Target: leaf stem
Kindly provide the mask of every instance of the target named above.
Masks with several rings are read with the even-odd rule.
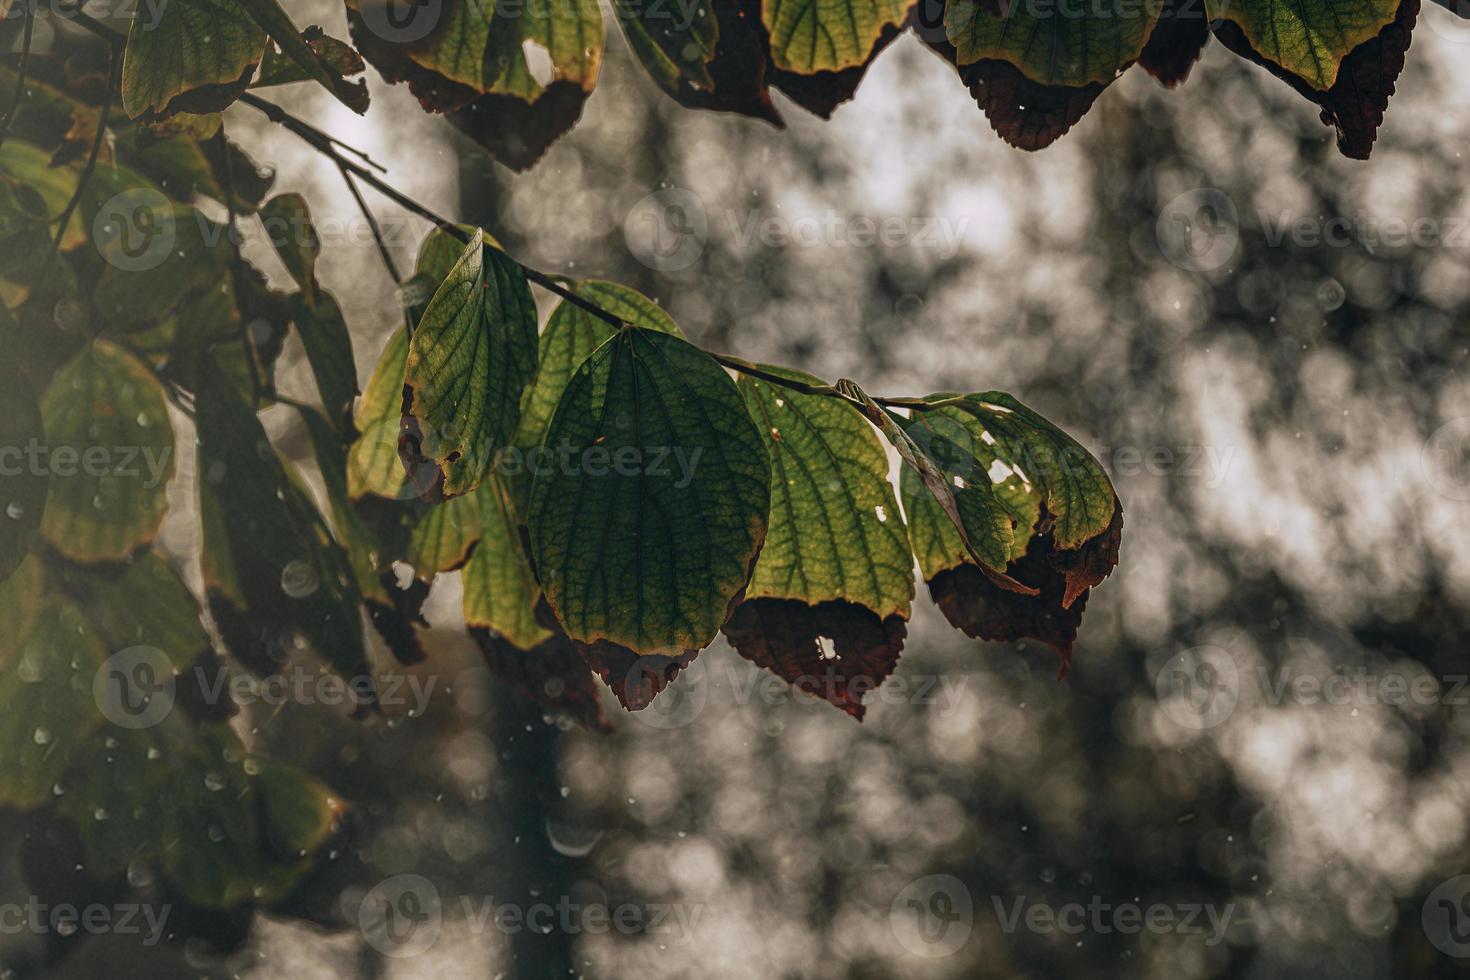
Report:
[[[84,168],[79,176],[77,185],[61,214],[41,278],[43,279],[58,255],[68,225],[95,171],[106,132],[113,99],[113,89],[118,80],[118,60],[116,48],[108,46],[108,84],[100,106],[95,135]]]

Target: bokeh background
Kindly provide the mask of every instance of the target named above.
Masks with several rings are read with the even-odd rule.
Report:
[[[1121,567],[1090,598],[1070,676],[1058,682],[1055,654],[1033,645],[980,644],[951,629],[920,590],[901,667],[860,725],[824,704],[799,703],[719,642],[644,716],[617,711],[615,735],[589,735],[512,698],[485,670],[460,621],[458,575],[441,576],[431,595],[427,711],[367,725],[324,707],[290,706],[241,718],[252,744],[315,770],[354,804],[340,848],[288,906],[239,924],[236,948],[94,936],[55,956],[33,937],[0,936],[0,977],[482,978],[1469,977],[1470,869],[1470,324],[1470,28],[1429,4],[1371,163],[1343,160],[1311,105],[1216,44],[1183,88],[1170,93],[1133,69],[1061,143],[1033,155],[1003,145],[948,66],[907,36],[879,58],[853,100],[824,123],[777,97],[789,128],[676,107],[631,62],[616,31],[582,123],[527,174],[512,174],[370,70],[373,109],[362,119],[304,85],[281,91],[285,105],[383,162],[393,183],[441,212],[485,225],[520,259],[547,271],[620,280],[658,299],[697,343],[892,394],[1007,389],[1076,435],[1110,470],[1127,513]],[[317,269],[352,325],[363,380],[398,320],[399,300],[369,241],[331,240]],[[336,170],[248,108],[227,115],[229,133],[323,216],[356,214]],[[438,899],[432,946],[390,956],[358,927],[363,902],[400,875],[419,875]],[[485,908],[557,903],[637,909],[642,928],[497,928]],[[400,265],[409,266],[426,224],[372,198]],[[164,548],[187,562],[192,474],[183,456]],[[0,841],[0,901],[24,900],[19,844]],[[288,350],[278,378],[284,392],[312,390],[300,349]],[[310,455],[291,411],[266,416],[288,453]],[[339,5],[302,3],[297,18],[346,36]],[[853,241],[859,220],[899,220],[888,244]],[[1164,909],[1173,925],[1127,929],[1120,908]],[[1082,930],[1045,926],[1045,912],[1076,904],[1088,910]],[[249,257],[284,277],[263,241]]]

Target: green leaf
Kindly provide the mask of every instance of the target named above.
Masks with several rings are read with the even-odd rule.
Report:
[[[480,536],[480,507],[473,495],[449,499],[429,507],[410,532],[406,559],[421,579],[430,580],[438,573],[456,569],[464,565]]]
[[[595,0],[574,0],[553,4],[525,4],[504,0],[446,0],[441,23],[424,44],[408,53],[417,64],[477,91],[514,95],[531,103],[544,91],[531,72],[524,48],[529,44],[539,47],[550,56],[553,78],[577,82],[590,91],[595,82],[603,48],[604,30],[602,14]]]
[[[563,299],[552,313],[540,338],[537,372],[521,401],[521,424],[514,443],[525,453],[541,445],[556,408],[573,373],[592,352],[615,334],[615,328],[602,319]],[[587,280],[576,283],[573,288],[575,293],[630,324],[680,337],[682,333],[670,316],[654,302],[633,289],[610,282]]]
[[[7,625],[7,629],[0,633],[0,673],[10,671],[45,600],[43,559],[33,554],[26,557],[12,575],[0,582],[0,616]]]
[[[409,339],[406,329],[400,327],[391,336],[370,377],[355,415],[355,426],[360,434],[349,450],[347,475],[350,497],[355,500],[369,494],[394,499],[405,499],[413,495],[398,455],[398,440]]]
[[[314,855],[330,839],[343,806],[325,786],[299,771],[272,760],[247,755],[235,734],[225,725],[205,725],[196,730],[178,723],[156,729],[116,732],[88,763],[68,775],[69,787],[60,800],[62,812],[78,826],[91,867],[98,873],[117,874],[139,862],[154,867],[187,902],[207,908],[227,909],[250,904],[268,904],[283,898],[314,864]]]
[[[529,523],[533,555],[548,600],[571,639],[586,643],[603,640],[643,653],[704,647],[713,639],[745,584],[765,533],[770,496],[770,469],[765,447],[732,380],[711,357],[679,338],[642,328],[628,328],[603,344],[583,363],[569,383],[545,438],[557,461],[539,469],[532,487]]]
[[[738,383],[754,421],[767,442],[772,472],[770,527],[746,595],[723,630],[733,646],[744,657],[862,719],[864,694],[893,672],[902,646],[913,593],[913,559],[889,478],[888,456],[862,414],[851,406],[825,396],[805,394],[747,374]],[[787,369],[761,365],[762,372],[818,385],[818,379]]]
[[[133,646],[150,646],[163,652],[178,671],[187,670],[212,643],[202,624],[200,607],[173,567],[157,553],[150,550],[123,568],[71,566],[53,570],[66,589],[84,608],[93,627],[113,652]]]
[[[1279,4],[1265,0],[1206,0],[1206,13],[1212,21],[1228,21],[1238,26],[1251,47],[1265,59],[1301,79],[1317,91],[1326,92],[1336,83],[1342,61],[1357,47],[1370,41],[1396,19],[1401,0],[1307,0],[1294,4]]]
[[[334,298],[327,292],[318,292],[313,303],[303,294],[293,294],[288,300],[288,306],[316,380],[323,405],[331,419],[340,424],[346,420],[358,391],[355,363],[350,333]]]
[[[1014,2],[997,6],[986,0],[950,0],[945,9],[945,31],[956,52],[956,64],[966,66],[985,60],[1007,61],[1031,80],[1049,86],[1083,87],[1092,84],[1106,85],[1141,55],[1162,7],[1162,0],[1144,0],[1135,4],[1096,4],[1075,8],[1058,4]]]
[[[795,599],[812,605],[829,600],[842,600],[864,606],[881,618],[896,614],[907,619],[913,592],[913,560],[889,476],[888,457],[861,413],[833,398],[800,393],[751,376],[742,376],[738,383],[748,408],[769,449],[772,477],[769,530],[745,598]],[[763,371],[818,385],[820,380],[790,369],[762,366]]]
[[[1057,547],[1071,551],[1105,531],[1112,521],[1117,504],[1112,485],[1102,465],[1073,438],[1007,393],[991,391],[968,396],[956,406],[978,420],[994,440],[993,458],[1002,461],[1013,472],[1029,478],[1040,486],[1046,511],[1054,520],[1052,532]],[[979,451],[986,460],[986,441],[982,439]]]
[[[349,24],[357,46],[389,81],[406,81],[425,108],[449,114],[449,119],[506,165],[525,170],[542,156],[551,143],[574,124],[597,81],[604,45],[604,23],[598,0],[570,0],[549,4],[529,4],[514,0],[452,0],[420,9],[403,28],[393,21],[412,5],[391,0],[348,0]],[[549,72],[534,70],[529,51],[549,61]]]
[[[154,9],[138,10],[129,30],[122,69],[122,104],[129,118],[165,115],[179,110],[198,113],[221,110],[234,101],[245,88],[264,53],[266,34],[234,0],[173,0]]]
[[[271,673],[290,657],[297,636],[305,637],[323,659],[349,679],[369,674],[358,608],[358,593],[347,558],[327,533],[324,523],[302,488],[288,477],[253,411],[227,384],[207,354],[201,358],[196,405],[199,452],[198,464],[202,544],[201,566],[212,615],[232,653],[255,673]]]
[[[913,547],[933,597],[951,623],[973,637],[992,640],[1038,639],[1059,650],[1066,670],[1089,589],[1103,581],[1117,562],[1122,520],[1115,492],[1100,464],[1068,435],[1005,393],[989,392],[972,395],[934,395],[926,399],[933,407],[915,411],[906,426],[909,435],[937,460],[946,476],[986,490],[1012,535],[1005,571],[1031,590],[1027,596],[1002,587],[984,567],[975,564],[956,531],[919,480],[906,474],[900,485]]]
[[[125,330],[147,323],[155,323],[171,314],[193,293],[218,286],[226,276],[230,252],[224,226],[213,223],[193,207],[169,204],[162,194],[139,188],[113,208],[96,244],[106,263],[93,296],[96,307],[115,327]]]
[[[519,399],[536,368],[537,314],[523,271],[501,252],[484,246],[482,233],[476,233],[424,312],[410,344],[404,380],[413,390],[412,413],[424,430],[423,453],[441,465],[445,495],[467,494],[486,476],[500,450],[510,446],[520,418]]]
[[[711,91],[715,86],[707,65],[714,59],[719,32],[718,21],[712,4],[699,4],[677,11],[671,6],[648,3],[615,4],[615,9],[629,47],[645,70],[664,91],[676,97],[687,85]]]
[[[536,609],[543,593],[524,551],[520,530],[508,493],[499,479],[493,478],[484,482],[472,498],[479,508],[480,541],[462,574],[464,618],[469,627],[489,630],[521,651],[529,651],[552,637],[554,633],[537,622]]]
[[[904,0],[766,0],[762,4],[762,17],[770,36],[771,60],[778,68],[806,74],[822,71],[835,71],[863,64],[885,29],[903,22],[910,4]]]
[[[85,348],[60,370],[43,395],[41,405],[45,428],[45,459],[39,463],[50,472],[50,486],[41,533],[58,552],[79,562],[121,561],[151,541],[157,532],[167,507],[167,484],[174,471],[174,440],[161,387],[148,370],[131,355],[102,339]]]
[[[31,384],[14,361],[0,362],[0,582],[14,573],[25,558],[41,525],[48,493],[49,473],[47,469],[27,464],[26,451],[30,445],[45,445],[45,429],[40,406]]]
[[[73,605],[55,600],[41,608],[13,663],[0,673],[0,805],[27,809],[52,800],[52,789],[79,748],[104,721],[92,696],[94,675],[108,657],[101,640]]]
[[[896,449],[903,460],[916,474],[956,531],[966,555],[997,582],[1017,591],[1033,591],[1010,580],[1003,573],[1012,546],[1011,527],[988,484],[983,481],[966,482],[962,475],[949,472],[907,433],[898,419],[879,405],[853,382],[843,379],[837,383],[838,390],[861,403],[864,413]]]
[[[297,30],[288,13],[274,0],[236,0],[279,47],[283,55],[293,61],[300,70],[323,86],[345,105],[360,114],[366,112],[369,99],[365,81],[352,83]]]
[[[415,584],[406,589],[399,589],[390,565],[394,559],[383,539],[389,536],[352,506],[347,448],[342,444],[342,434],[319,413],[307,406],[297,406],[308,431],[326,493],[335,535],[347,554],[357,586],[370,620],[400,663],[417,663],[426,659],[413,624],[427,625],[420,611],[428,590]],[[394,509],[389,518],[406,518]]]
[[[321,244],[304,198],[295,192],[275,195],[261,205],[257,213],[268,239],[308,301],[314,301],[317,287],[314,274],[315,264],[320,255]]]
[[[415,270],[416,274],[432,282],[432,288],[436,290],[448,277],[465,253],[468,240],[479,230],[487,246],[498,249],[499,245],[492,235],[469,225],[459,225],[459,229],[465,234],[463,238],[457,237],[445,229],[437,226],[430,230],[421,242],[417,256]]]

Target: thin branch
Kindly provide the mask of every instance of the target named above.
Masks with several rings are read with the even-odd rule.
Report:
[[[114,86],[118,78],[118,62],[116,49],[108,47],[108,82],[99,111],[95,134],[86,163],[79,177],[77,186],[62,212],[54,239],[43,270],[42,280],[57,256],[68,225],[95,171],[107,129],[113,98]]]
[[[393,281],[397,285],[401,285],[403,280],[384,238],[380,225],[360,191],[352,173],[338,160],[337,165],[352,196],[369,227],[380,258]]]
[[[241,95],[239,101],[261,112],[271,121],[282,126],[332,161],[348,178],[356,198],[360,194],[351,178],[359,179],[404,209],[432,223],[462,243],[468,243],[471,236],[453,222],[390,185],[369,167],[387,173],[363,153],[352,148],[276,104],[247,91]],[[628,322],[576,293],[563,277],[545,273],[525,265],[500,249],[495,249],[519,268],[528,279],[576,307],[619,330],[632,326]],[[729,367],[798,392],[836,398],[857,408],[859,404],[830,385],[813,385],[764,371],[751,362],[729,355],[717,355],[716,360]],[[79,25],[109,40],[115,47],[126,43],[125,37],[109,26],[79,11],[76,16]],[[874,398],[879,405],[928,411],[938,405],[920,399],[904,398]],[[364,160],[368,166],[342,155],[342,148]]]
[[[0,147],[2,147],[18,114],[24,93],[32,45],[35,13],[29,6],[29,0],[22,0],[21,9],[25,20],[24,24],[21,56],[18,68],[17,81],[10,103],[3,120],[0,124]]]

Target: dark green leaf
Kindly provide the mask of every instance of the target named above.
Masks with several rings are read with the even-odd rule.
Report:
[[[56,550],[77,562],[121,561],[154,539],[167,507],[167,484],[174,471],[174,441],[162,389],[149,371],[130,354],[101,339],[84,349],[58,372],[43,396],[41,405],[45,428],[44,456],[35,463],[50,472],[50,485],[41,532]]]
[[[368,675],[358,606],[359,597],[347,558],[326,533],[326,526],[300,486],[288,477],[254,413],[219,375],[219,370],[206,355],[201,361],[196,402],[199,449],[198,470],[202,529],[202,569],[211,612],[230,651],[253,671],[270,674],[289,658],[298,635],[308,639],[318,654],[349,679]]]
[[[0,673],[0,806],[30,808],[47,802],[53,798],[53,788],[80,747],[104,721],[93,696],[93,677],[109,655],[101,640],[73,605],[55,600],[42,607],[14,658]]]
[[[732,603],[746,585],[765,532],[770,493],[767,451],[732,380],[711,357],[679,338],[641,328],[627,328],[598,348],[572,376],[544,441],[556,458],[538,471],[532,489],[529,524],[534,558],[547,598],[570,637],[585,644],[604,639],[642,654],[707,646],[727,617]]]

